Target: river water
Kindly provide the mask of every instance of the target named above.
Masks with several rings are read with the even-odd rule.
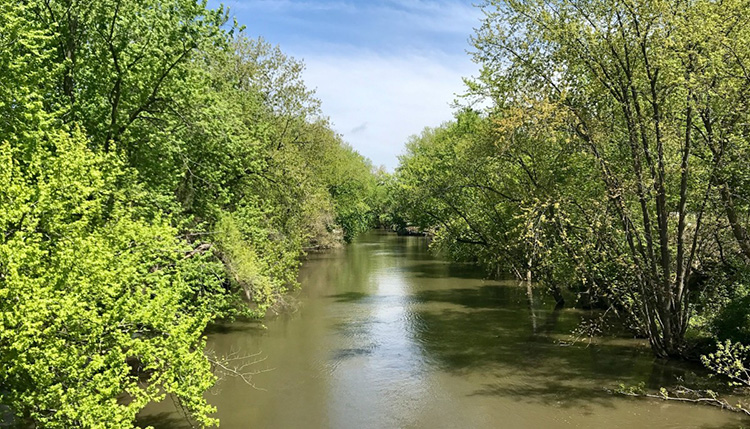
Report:
[[[649,387],[671,386],[701,368],[654,360],[644,341],[612,337],[590,344],[586,341],[565,345],[580,321],[590,317],[588,312],[572,309],[554,310],[554,301],[540,290],[531,291],[514,281],[487,281],[476,268],[449,263],[429,253],[426,239],[372,231],[344,249],[311,255],[301,268],[298,310],[258,323],[238,323],[217,327],[209,333],[209,348],[221,355],[257,354],[252,387],[238,378],[223,378],[207,396],[224,428],[660,428],[730,428],[748,425],[738,415],[703,406],[625,397],[608,393],[607,388],[644,383]],[[190,427],[170,400],[147,407],[139,423],[160,428]]]

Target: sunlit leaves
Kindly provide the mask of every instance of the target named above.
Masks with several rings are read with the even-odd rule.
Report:
[[[265,42],[249,40],[224,26],[226,12],[207,9],[204,1],[176,0],[162,2],[110,1],[0,2],[0,386],[0,403],[10,406],[19,423],[47,427],[132,427],[141,408],[170,394],[199,426],[216,424],[203,394],[215,380],[204,352],[204,330],[210,322],[239,315],[261,317],[294,285],[303,249],[323,234],[333,243],[342,227],[347,240],[371,225],[375,187],[371,164],[343,143],[320,112],[319,103],[301,79],[302,64]]]

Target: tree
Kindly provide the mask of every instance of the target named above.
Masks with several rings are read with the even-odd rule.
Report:
[[[477,261],[494,270],[509,270],[521,278],[535,278],[549,284],[563,284],[596,305],[603,305],[621,314],[636,331],[648,337],[655,353],[662,357],[683,355],[698,285],[730,265],[747,261],[747,180],[740,166],[747,153],[747,103],[750,87],[747,81],[747,1],[740,0],[727,3],[611,0],[489,0],[483,6],[485,19],[474,38],[474,60],[483,66],[479,78],[467,81],[469,95],[491,102],[479,120],[464,112],[453,122],[413,139],[395,175],[399,184],[395,193],[413,222],[435,230],[438,242],[456,257]]]
[[[699,58],[707,43],[693,32],[706,23],[698,22],[695,3],[609,1],[487,2],[488,17],[476,38],[477,59],[485,64],[483,83],[502,82],[505,99],[519,99],[521,91],[527,91],[531,97],[548,99],[568,115],[565,132],[580,143],[599,165],[600,177],[617,220],[615,227],[626,246],[630,277],[639,286],[633,301],[654,350],[660,356],[680,355],[690,315],[688,284],[704,252],[701,242],[709,193],[714,184],[712,173],[720,161],[696,156],[696,136],[702,132],[696,112],[703,108],[695,83],[710,77]]]
[[[343,224],[350,238],[368,224],[370,165],[333,132],[301,78],[302,64],[263,42],[249,40],[223,27],[226,12],[207,9],[205,2],[171,0],[167,2],[32,0],[19,3],[0,2],[0,270],[0,405],[9,406],[20,424],[54,427],[132,427],[138,410],[171,394],[201,427],[218,424],[202,394],[216,381],[211,369],[228,370],[222,363],[204,354],[204,329],[212,322],[237,316],[262,317],[296,281],[300,257],[313,238],[310,226],[331,219],[322,232],[329,234]]]

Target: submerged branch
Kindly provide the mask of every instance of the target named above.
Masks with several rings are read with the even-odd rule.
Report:
[[[739,404],[735,406],[731,405],[727,400],[719,398],[715,392],[709,390],[705,391],[690,389],[683,386],[679,386],[671,393],[663,387],[658,394],[646,393],[638,388],[626,388],[622,385],[621,388],[616,390],[606,389],[611,393],[615,393],[627,396],[636,397],[641,397],[664,400],[708,405],[750,416],[750,410]],[[679,396],[681,395],[688,395],[691,397]]]

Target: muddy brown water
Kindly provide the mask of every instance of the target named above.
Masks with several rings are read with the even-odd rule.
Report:
[[[476,268],[449,263],[430,253],[424,237],[402,237],[378,231],[366,235],[345,248],[309,256],[300,273],[299,310],[258,323],[236,323],[211,329],[208,347],[220,355],[257,355],[262,361],[253,365],[253,387],[236,378],[223,378],[207,396],[224,428],[737,428],[750,424],[739,415],[704,406],[610,395],[607,390],[620,385],[671,386],[701,369],[684,363],[665,362],[653,359],[644,341],[612,336],[588,345],[586,341],[563,346],[579,323],[591,314],[573,309],[554,310],[554,301],[541,290],[534,290],[530,300],[526,288],[513,281],[486,280]],[[163,428],[191,427],[169,399],[149,406],[141,415],[140,424]]]

